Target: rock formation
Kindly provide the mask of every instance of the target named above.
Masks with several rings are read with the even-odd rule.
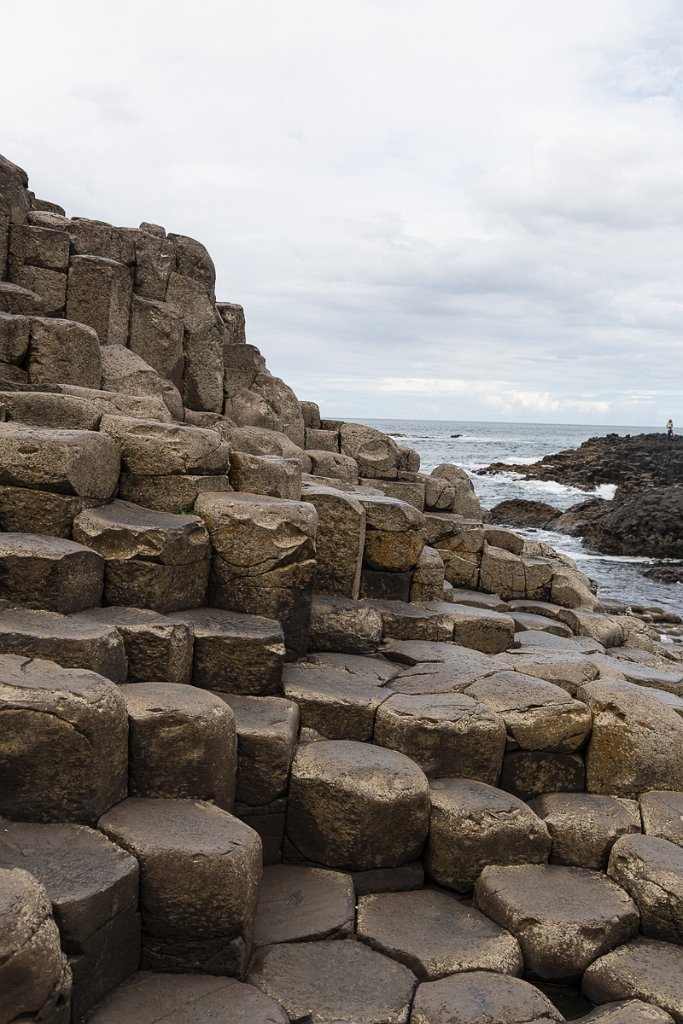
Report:
[[[0,159],[0,1024],[160,1022],[426,1024],[563,1020],[555,988],[583,986],[586,1020],[683,1021],[682,943],[683,665],[639,620],[606,611],[571,561],[485,519],[468,478],[454,465],[421,474],[418,455],[372,427],[327,419],[268,371],[259,350],[247,343],[242,307],[215,299],[214,264],[201,243],[146,222],[134,230],[72,217],[30,192],[24,171]]]

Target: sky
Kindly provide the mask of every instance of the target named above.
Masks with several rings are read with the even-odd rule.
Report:
[[[674,0],[280,0],[58,0],[0,0],[0,152],[26,169],[36,194],[65,206],[67,213],[131,226],[148,220],[204,241],[217,264],[217,298],[245,305],[248,341],[261,349],[272,372],[284,378],[302,399],[318,401],[324,415],[640,425],[683,420],[683,4]]]

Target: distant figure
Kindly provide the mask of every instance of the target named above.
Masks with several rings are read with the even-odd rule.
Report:
[[[673,422],[672,419],[669,419],[666,424],[667,436],[668,441],[672,441],[674,436]]]

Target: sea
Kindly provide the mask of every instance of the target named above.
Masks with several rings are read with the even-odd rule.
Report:
[[[491,463],[530,464],[549,454],[576,447],[589,438],[614,433],[623,435],[655,432],[659,428],[643,426],[609,426],[495,422],[374,419],[362,419],[421,454],[421,470],[428,473],[440,463],[455,463],[469,474],[482,505],[488,510],[503,500],[518,498],[543,501],[563,510],[594,495],[611,500],[616,488],[608,484],[600,486],[592,492],[550,481],[527,480],[512,472],[503,472],[496,475],[480,475],[480,471]],[[662,583],[648,578],[642,574],[655,560],[645,557],[625,557],[604,555],[591,550],[578,538],[546,530],[528,529],[518,531],[528,538],[546,542],[575,560],[579,569],[597,583],[599,597],[683,613],[683,585]]]

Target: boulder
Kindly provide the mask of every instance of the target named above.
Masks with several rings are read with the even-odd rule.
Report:
[[[483,517],[482,508],[476,496],[472,482],[466,472],[459,467],[451,464],[440,464],[432,470],[431,476],[448,481],[454,488],[454,499],[451,507],[453,512],[463,517],[481,521]]]
[[[403,754],[366,744],[349,741],[322,741],[300,747],[292,766],[287,824],[288,839],[298,854],[306,860],[325,866],[347,870],[368,870],[373,868],[397,866],[415,859],[421,852],[427,835],[429,812],[429,793],[427,780],[418,766]]]
[[[267,495],[274,497],[295,500],[301,500],[301,465],[297,459],[286,459],[279,456],[259,456],[234,451],[231,456],[230,475],[230,482],[234,490]]]
[[[315,477],[337,479],[343,482],[354,485],[358,483],[358,464],[349,456],[333,451],[307,449],[306,454],[310,468],[310,473]]]
[[[516,797],[481,782],[458,778],[433,780],[430,785],[432,809],[429,838],[425,860],[427,874],[441,885],[464,894],[469,893],[481,872],[488,864],[507,865],[546,862],[551,851],[551,839],[543,822],[529,807]]]
[[[414,569],[424,547],[424,521],[422,515],[411,505],[393,498],[371,496],[365,496],[359,490],[356,495],[366,514],[366,525],[364,555],[364,564],[371,569],[393,572],[404,572]]]

